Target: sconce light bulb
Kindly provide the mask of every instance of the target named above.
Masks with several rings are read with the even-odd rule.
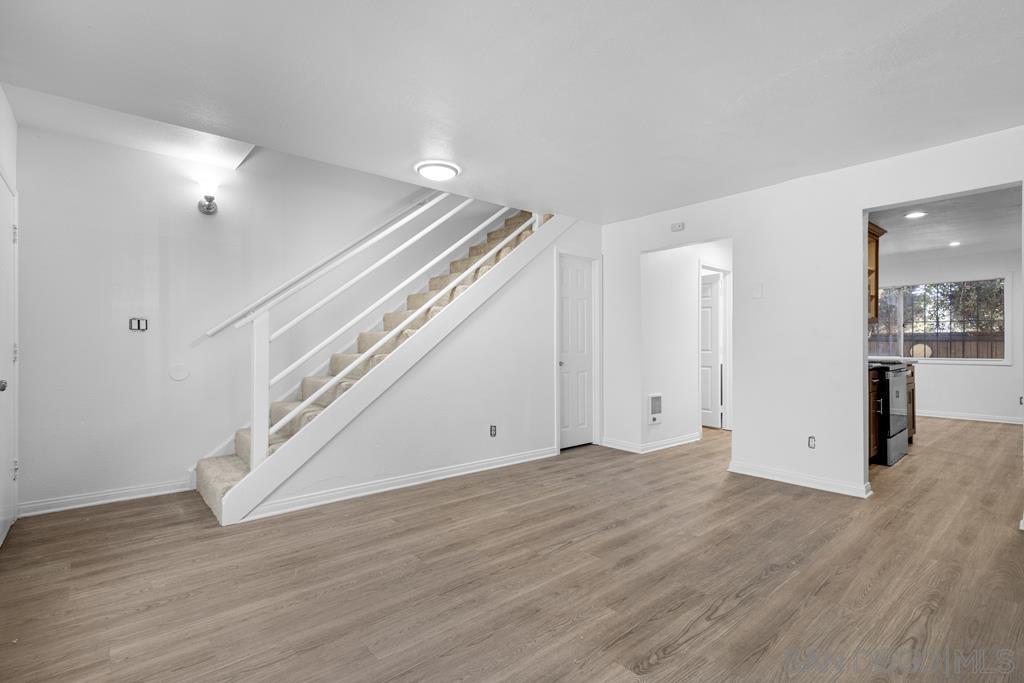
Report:
[[[212,215],[217,213],[218,209],[216,202],[214,201],[215,197],[212,195],[206,194],[198,204],[198,210],[205,215]]]

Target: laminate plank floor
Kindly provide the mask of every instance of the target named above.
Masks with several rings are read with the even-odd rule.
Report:
[[[841,681],[950,680],[1024,681],[1024,534],[1017,530],[1023,508],[1021,426],[922,418],[911,455],[892,468],[871,467],[874,497],[860,500],[727,472],[730,433],[708,430],[702,442],[637,456],[594,445],[572,449],[557,457],[344,502],[222,529],[194,491],[21,519],[0,551],[0,681],[556,681]]]

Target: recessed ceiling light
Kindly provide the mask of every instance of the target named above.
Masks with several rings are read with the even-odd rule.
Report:
[[[950,248],[951,247],[956,247],[961,245],[961,242],[957,241],[953,241],[949,243]]]
[[[461,173],[461,168],[452,162],[436,160],[426,160],[418,163],[414,166],[415,171],[425,178],[432,181],[438,182],[450,180]]]
[[[928,213],[921,211],[913,211],[906,214],[904,218],[913,219],[920,218],[926,216]]]

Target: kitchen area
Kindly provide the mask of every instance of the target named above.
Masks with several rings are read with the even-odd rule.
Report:
[[[906,455],[911,447],[916,429],[916,400],[915,362],[898,356],[871,355],[869,349],[868,364],[868,463],[889,466],[895,465]],[[880,240],[888,233],[884,228],[869,221],[867,228],[867,259],[868,325],[878,325],[882,298],[880,288]]]

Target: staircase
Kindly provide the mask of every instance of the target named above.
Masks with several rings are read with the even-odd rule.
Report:
[[[267,441],[265,457],[270,457],[301,430],[318,417],[324,409],[348,391],[406,341],[503,259],[507,257],[532,234],[537,221],[530,212],[521,211],[504,220],[504,226],[486,233],[486,238],[469,247],[468,253],[450,262],[447,274],[430,277],[428,290],[408,294],[403,310],[384,313],[381,328],[359,333],[355,348],[332,353],[327,368],[329,374],[305,376],[295,399],[269,402],[268,425],[274,425]],[[236,430],[234,438],[234,454],[208,457],[198,461],[196,468],[196,488],[219,521],[223,521],[223,497],[250,473],[253,463],[263,462],[262,454],[253,452],[253,432],[250,427]],[[434,302],[427,310],[421,310],[436,297]],[[493,250],[494,254],[484,260],[480,259]],[[399,327],[401,332],[388,338]],[[529,221],[532,225],[521,229]]]

